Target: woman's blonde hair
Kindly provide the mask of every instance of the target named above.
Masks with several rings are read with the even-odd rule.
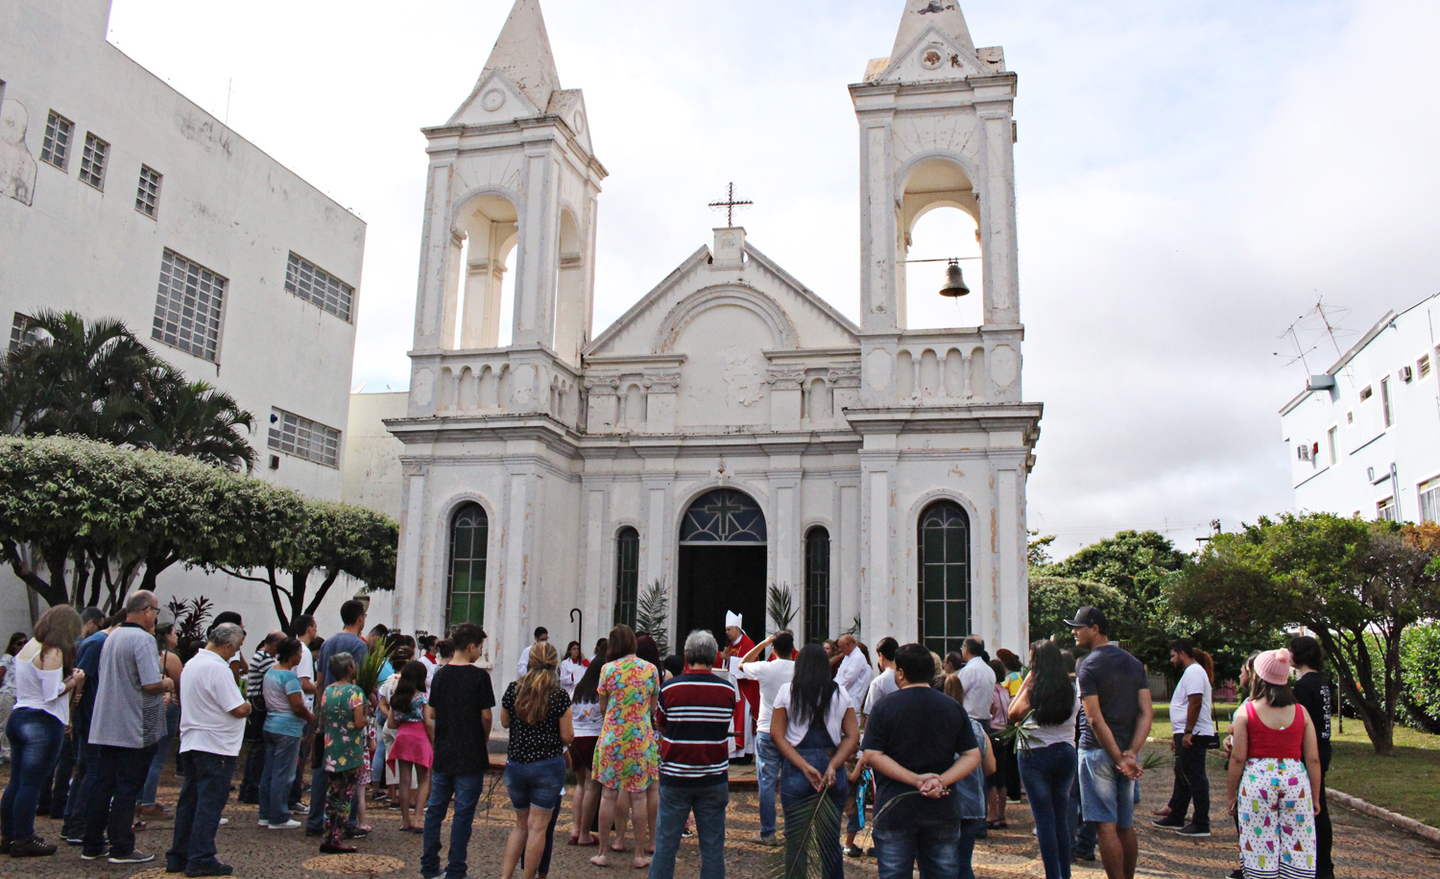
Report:
[[[528,670],[518,683],[515,704],[517,718],[531,726],[540,724],[548,713],[553,692],[559,687],[556,671],[559,661],[557,650],[550,642],[544,641],[534,645],[529,653]]]
[[[80,614],[68,605],[57,605],[46,611],[34,625],[34,638],[46,648],[58,650],[62,656],[64,674],[68,676],[73,668],[76,652],[76,644],[82,630]]]
[[[959,677],[958,673],[953,673],[946,676],[943,685],[943,692],[947,695],[963,705],[964,697],[964,688]]]

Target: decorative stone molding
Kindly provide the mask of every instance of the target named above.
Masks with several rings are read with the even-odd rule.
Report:
[[[798,387],[804,384],[806,376],[805,369],[787,368],[772,368],[767,370],[766,382],[771,385],[778,385],[788,383],[792,383]]]

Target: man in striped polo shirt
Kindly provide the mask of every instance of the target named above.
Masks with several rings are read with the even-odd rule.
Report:
[[[650,879],[672,879],[682,829],[693,810],[701,858],[700,879],[722,879],[725,875],[724,854],[726,809],[728,804],[729,729],[737,692],[731,683],[713,674],[710,667],[718,651],[716,640],[709,630],[691,631],[683,647],[687,670],[662,686],[659,702],[661,732],[660,796],[655,839],[655,853],[649,871]]]

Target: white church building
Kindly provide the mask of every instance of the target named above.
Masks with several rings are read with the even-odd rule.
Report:
[[[582,92],[561,87],[537,0],[518,0],[471,95],[444,124],[427,129],[429,165],[408,412],[386,425],[404,444],[401,537],[394,621],[403,629],[437,631],[466,620],[484,624],[496,658],[518,655],[534,626],[546,625],[563,645],[582,612],[587,648],[615,622],[633,622],[637,595],[658,580],[668,592],[672,644],[693,628],[720,629],[727,609],[740,611],[757,642],[768,628],[766,590],[774,585],[792,592],[796,632],[813,641],[856,628],[870,643],[887,634],[947,652],[972,632],[1019,651],[1027,640],[1026,489],[1043,406],[1023,399],[1011,113],[1017,84],[999,48],[975,48],[957,3],[907,0],[890,57],[871,61],[850,89],[860,128],[861,312],[857,324],[770,259],[737,227],[722,228],[608,328],[591,337],[597,206],[606,170],[593,151]],[[937,207],[957,208],[975,219],[983,258],[983,326],[907,330],[904,294],[909,233],[920,216]],[[515,293],[509,345],[500,346],[501,284],[512,249]],[[510,661],[494,660],[508,679]]]

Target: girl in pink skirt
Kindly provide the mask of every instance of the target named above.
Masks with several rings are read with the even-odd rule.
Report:
[[[403,832],[419,833],[423,830],[411,821],[412,804],[417,817],[429,794],[431,765],[433,761],[434,711],[428,704],[426,693],[427,666],[422,662],[413,659],[402,668],[399,682],[390,700],[391,712],[387,724],[397,730],[393,747],[387,752],[386,763],[399,775],[399,800]],[[412,770],[418,782],[413,804],[410,790]]]

